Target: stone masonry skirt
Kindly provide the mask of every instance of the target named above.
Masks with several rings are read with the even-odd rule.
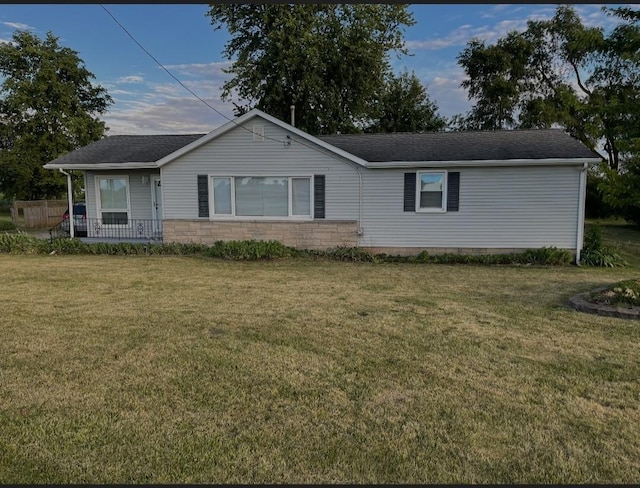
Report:
[[[287,246],[303,249],[325,249],[338,246],[358,246],[357,223],[354,221],[332,221],[328,220],[299,222],[291,221],[257,221],[253,220],[241,221],[178,220],[163,220],[163,241],[167,242],[212,244],[217,241],[242,240],[260,240],[264,241],[273,240],[278,241]]]

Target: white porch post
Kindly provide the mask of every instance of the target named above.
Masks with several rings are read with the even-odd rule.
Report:
[[[63,170],[62,168],[59,168],[59,171],[67,176],[68,205],[69,211],[69,221],[70,237],[74,238],[75,234],[74,230],[74,224],[73,203],[72,182],[71,175]]]

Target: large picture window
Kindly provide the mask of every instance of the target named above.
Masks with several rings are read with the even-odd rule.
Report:
[[[248,176],[212,176],[213,204],[212,215],[221,217],[228,216],[244,217],[299,218],[311,217],[312,202],[311,201],[311,177],[296,177],[270,176],[266,177]]]
[[[417,180],[418,189],[417,211],[445,211],[446,195],[446,172],[419,172]]]
[[[111,176],[107,177],[97,177],[97,187],[99,208],[98,209],[98,215],[104,225],[127,225],[129,221],[130,208],[129,203],[129,181],[127,176]]]

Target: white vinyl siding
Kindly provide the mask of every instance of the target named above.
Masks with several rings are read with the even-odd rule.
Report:
[[[363,203],[363,235],[359,242],[363,246],[498,248],[533,248],[545,246],[574,249],[576,241],[580,166],[519,166],[521,167],[448,168],[460,172],[459,211],[435,213],[405,212],[403,208],[404,176],[410,169],[387,169],[369,170],[365,171]]]
[[[204,175],[233,177],[248,176],[271,176],[306,177],[314,175],[325,175],[326,186],[325,199],[325,219],[355,221],[358,217],[358,173],[351,165],[340,158],[309,146],[306,140],[304,145],[296,141],[297,136],[264,120],[264,142],[254,145],[252,132],[238,127],[180,157],[161,168],[163,185],[164,219],[198,219],[197,175]],[[290,145],[277,141],[286,141],[287,134],[294,138]],[[247,127],[253,129],[254,121],[248,121]],[[212,196],[210,187],[210,209]],[[210,212],[210,218],[215,218],[214,214]],[[209,178],[209,187],[213,183]],[[310,214],[314,215],[312,206]]]

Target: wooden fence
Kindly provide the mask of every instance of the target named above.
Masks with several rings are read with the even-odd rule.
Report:
[[[62,221],[62,216],[68,206],[67,200],[40,200],[36,201],[15,201],[11,209],[11,215],[14,225],[19,228],[40,228],[51,227]],[[20,210],[22,210],[22,215],[24,222],[20,222]]]

